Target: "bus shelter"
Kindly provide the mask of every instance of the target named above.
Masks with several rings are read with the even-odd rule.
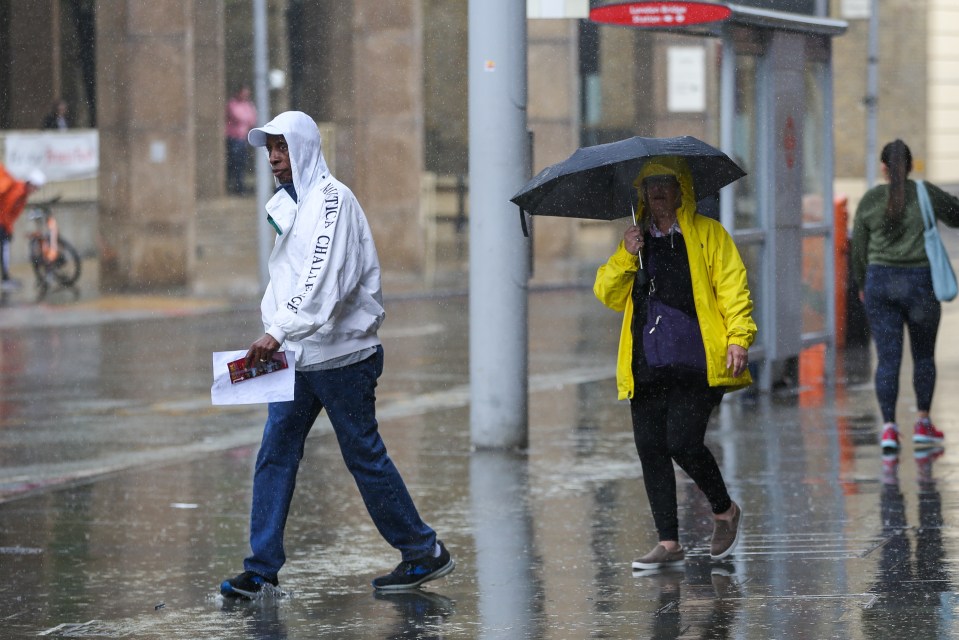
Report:
[[[720,147],[749,173],[720,194],[720,220],[732,234],[747,266],[759,332],[749,358],[756,364],[760,389],[767,392],[780,380],[798,379],[799,356],[805,349],[819,357],[825,376],[834,374],[837,327],[837,298],[844,297],[845,268],[840,249],[845,248],[846,230],[844,222],[836,226],[833,203],[833,141],[832,38],[845,33],[846,23],[837,20],[728,4],[693,2],[641,2],[599,6],[590,13],[593,21],[721,39],[722,53],[719,65]]]

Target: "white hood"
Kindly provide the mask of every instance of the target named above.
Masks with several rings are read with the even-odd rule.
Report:
[[[252,129],[248,135],[248,143],[255,147],[266,147],[266,135],[281,135],[285,137],[289,151],[294,184],[298,192],[307,192],[315,183],[328,177],[330,172],[322,152],[322,139],[317,126],[312,118],[303,112],[289,111],[280,114],[264,126]]]

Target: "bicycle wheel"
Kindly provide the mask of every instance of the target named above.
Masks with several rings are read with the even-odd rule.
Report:
[[[65,287],[72,286],[78,279],[81,273],[81,261],[78,251],[67,241],[62,238],[58,238],[58,244],[59,254],[55,260],[49,264],[49,273],[53,276],[60,286]]]
[[[38,300],[43,298],[47,292],[48,286],[46,274],[47,274],[47,264],[43,257],[43,243],[41,238],[33,236],[30,240],[30,257],[32,266],[35,276],[35,281],[38,292]]]

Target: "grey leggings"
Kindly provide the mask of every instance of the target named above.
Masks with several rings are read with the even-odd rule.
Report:
[[[899,375],[904,346],[903,328],[908,329],[913,363],[913,385],[918,410],[928,412],[931,406],[937,375],[934,353],[941,312],[941,306],[933,291],[929,267],[912,268],[870,265],[867,270],[864,292],[867,318],[877,351],[877,364],[875,376],[876,392],[884,422],[895,422],[899,385]]]

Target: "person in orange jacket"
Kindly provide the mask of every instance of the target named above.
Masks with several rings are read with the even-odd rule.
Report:
[[[18,180],[9,174],[4,166],[0,164],[0,275],[3,279],[0,283],[0,288],[7,289],[15,288],[18,284],[15,280],[11,279],[9,270],[10,256],[10,249],[14,225],[16,221],[22,213],[29,196],[46,183],[46,177],[40,170],[34,169],[25,181]]]

